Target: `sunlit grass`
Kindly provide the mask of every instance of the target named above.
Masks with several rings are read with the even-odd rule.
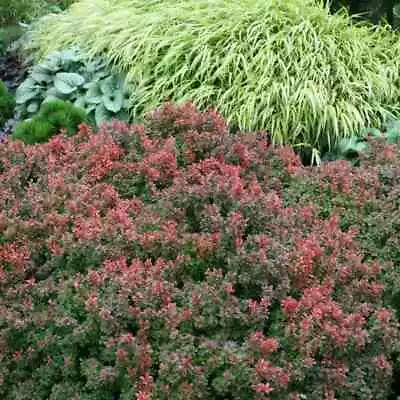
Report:
[[[340,138],[351,134],[365,126],[377,126],[390,114],[399,115],[399,67],[400,53],[399,36],[385,28],[376,29],[368,26],[352,25],[348,16],[344,14],[331,16],[324,6],[316,4],[316,0],[161,0],[80,0],[63,16],[48,17],[36,26],[34,43],[41,55],[72,43],[83,45],[91,55],[103,54],[111,64],[127,73],[129,82],[134,90],[136,113],[161,104],[166,99],[181,102],[190,98],[201,108],[213,106],[231,122],[243,129],[270,131],[275,142],[316,147],[330,146]]]

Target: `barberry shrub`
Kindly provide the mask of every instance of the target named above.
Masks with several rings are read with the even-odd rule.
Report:
[[[392,206],[398,197],[399,147],[380,148],[358,168],[340,161],[315,169],[303,168],[293,149],[271,146],[265,132],[230,135],[224,120],[216,112],[199,113],[190,103],[179,107],[169,104],[149,114],[144,124],[130,126],[114,121],[95,132],[83,124],[75,136],[56,135],[49,142],[32,147],[8,139],[0,148],[0,394],[5,399],[82,399],[86,400],[151,399],[384,399],[389,395],[399,336],[397,317],[391,307],[393,283],[398,277],[391,251],[367,244],[382,233],[371,229],[363,216],[374,210],[380,223],[395,217]],[[396,246],[396,238],[386,245]]]

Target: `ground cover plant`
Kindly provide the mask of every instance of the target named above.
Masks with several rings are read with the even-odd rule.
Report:
[[[31,146],[9,139],[0,146],[0,396],[5,399],[81,399],[85,400],[150,399],[388,399],[399,342],[398,319],[395,313],[399,276],[399,146],[375,141],[359,168],[346,161],[332,162],[313,169],[303,167],[292,148],[271,146],[266,132],[229,134],[225,121],[216,112],[199,113],[191,103],[179,107],[169,104],[149,114],[144,125],[128,125],[115,121],[104,126],[96,133],[83,124],[74,137],[58,135],[45,144]]]
[[[42,104],[38,113],[30,119],[19,123],[15,127],[13,134],[14,139],[20,140],[27,144],[33,144],[47,142],[53,136],[62,131],[68,135],[74,135],[81,123],[88,122],[89,118],[85,109],[75,106],[71,103],[60,100],[54,100]]]
[[[399,37],[387,27],[378,28],[367,25],[356,25],[345,13],[331,14],[324,2],[312,0],[258,0],[236,1],[216,0],[211,4],[205,0],[176,1],[80,0],[61,16],[44,18],[35,28],[34,47],[43,55],[71,44],[80,44],[92,55],[102,55],[110,63],[128,74],[129,81],[134,89],[136,111],[142,111],[158,105],[167,99],[177,101],[192,100],[201,108],[213,106],[233,124],[248,130],[269,130],[275,143],[284,143],[306,148],[310,146],[323,149],[366,126],[378,126],[390,114],[399,115]]]

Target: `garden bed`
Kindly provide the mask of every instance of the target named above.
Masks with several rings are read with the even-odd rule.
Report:
[[[0,132],[0,399],[14,400],[399,400],[400,390],[400,177],[399,34],[388,27],[354,23],[346,12],[334,13],[315,0],[191,0],[181,1],[101,0],[74,0],[15,0],[13,8],[0,6]],[[22,27],[29,29],[21,54],[21,41],[8,46],[22,34]],[[29,54],[36,61],[28,71],[22,54]]]
[[[392,307],[398,310],[400,217],[397,203],[400,185],[400,147],[375,140],[359,168],[346,161],[336,161],[317,168],[305,168],[291,148],[271,146],[266,133],[230,135],[223,119],[216,112],[200,113],[190,104],[179,107],[168,105],[149,114],[145,125],[128,125],[116,121],[95,132],[83,124],[75,137],[57,136],[44,145],[28,146],[9,140],[0,146],[1,178],[0,307],[0,393],[3,398],[56,399],[141,399],[298,399],[349,398],[386,399],[391,389],[395,355],[399,344],[398,322]]]

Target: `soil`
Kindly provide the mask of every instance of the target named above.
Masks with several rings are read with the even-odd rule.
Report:
[[[15,94],[17,87],[22,83],[26,76],[27,72],[27,68],[24,64],[22,57],[18,53],[14,51],[10,51],[3,56],[0,56],[0,78],[6,85],[11,93]],[[12,133],[14,127],[18,121],[17,117],[15,116],[7,122],[0,130],[0,142],[5,137]]]
[[[26,74],[26,68],[24,65],[22,57],[16,52],[11,51],[0,57],[0,78],[7,86],[11,92],[15,94],[16,89],[22,82],[25,78]]]

